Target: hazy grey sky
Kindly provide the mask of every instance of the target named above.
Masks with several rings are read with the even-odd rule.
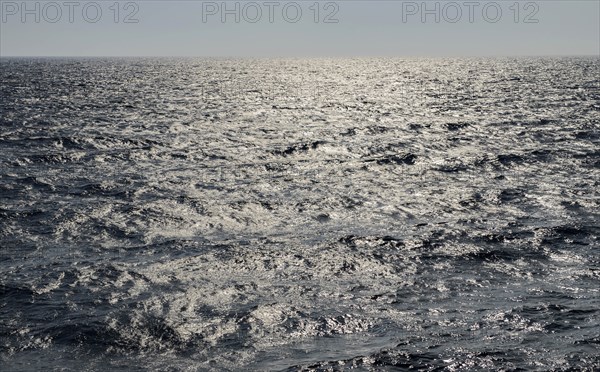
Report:
[[[382,1],[269,1],[124,1],[104,0],[88,1],[58,0],[54,2],[40,1],[0,1],[0,56],[300,56],[403,56],[544,55],[600,55],[600,0],[581,1]]]

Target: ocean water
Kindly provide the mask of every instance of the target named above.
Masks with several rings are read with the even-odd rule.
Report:
[[[600,370],[600,59],[591,58],[443,59],[12,59],[0,59],[0,370],[5,371],[46,371],[347,370]]]

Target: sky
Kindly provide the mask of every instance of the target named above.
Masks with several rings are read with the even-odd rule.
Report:
[[[574,1],[549,0],[543,1],[402,1],[398,0],[286,1],[175,1],[157,0],[120,1],[110,0],[82,1],[68,0],[46,1],[0,0],[0,56],[191,56],[214,57],[307,57],[416,56],[434,57],[463,56],[525,56],[600,55],[600,0]]]

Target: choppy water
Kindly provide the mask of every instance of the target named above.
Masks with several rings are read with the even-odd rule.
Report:
[[[548,370],[600,368],[600,169],[600,61],[596,58],[555,59],[362,59],[342,60],[96,59],[2,59],[0,63],[0,345],[2,370],[220,370],[377,369],[473,370],[506,369]]]

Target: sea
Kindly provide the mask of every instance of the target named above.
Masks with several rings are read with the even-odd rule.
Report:
[[[507,58],[0,58],[0,367],[1,371],[440,371],[599,371],[600,365],[600,61],[598,57]]]

